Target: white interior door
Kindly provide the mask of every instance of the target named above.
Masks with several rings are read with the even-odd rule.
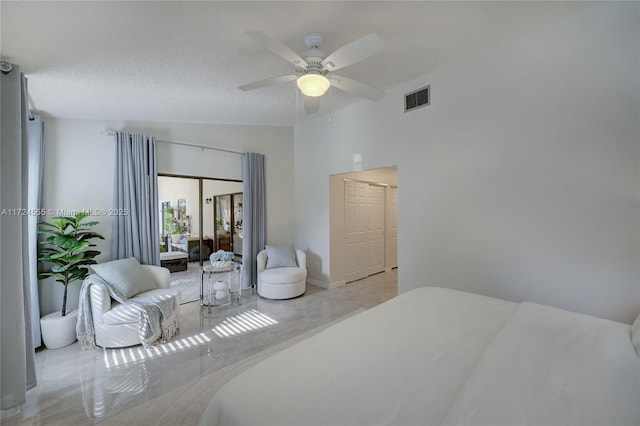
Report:
[[[359,182],[345,181],[345,218],[346,262],[345,269],[346,273],[345,280],[349,282],[361,279],[367,277],[368,261],[367,236],[367,224],[368,184]]]
[[[368,255],[367,274],[372,275],[384,271],[385,267],[385,187],[383,186],[368,184],[367,215],[368,220],[366,240],[368,250]]]
[[[397,187],[387,187],[387,221],[386,244],[386,265],[387,269],[398,268],[398,191]]]

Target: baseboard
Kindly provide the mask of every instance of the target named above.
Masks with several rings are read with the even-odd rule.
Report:
[[[327,289],[332,289],[346,285],[346,283],[344,280],[327,283],[329,282],[327,282],[311,279],[307,279],[307,282],[314,285]]]
[[[330,288],[335,288],[347,285],[345,280],[339,280],[341,281],[336,281],[329,284],[330,286]]]
[[[331,289],[339,287],[346,285],[346,283],[344,280],[333,282],[326,282],[311,278],[306,278],[307,283],[327,289]]]
[[[312,278],[307,277],[306,282],[313,285],[327,289],[331,288],[330,287],[330,283],[322,281]]]

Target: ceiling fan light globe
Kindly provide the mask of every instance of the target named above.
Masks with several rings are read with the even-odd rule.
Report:
[[[322,96],[330,86],[330,83],[328,79],[322,75],[318,74],[306,74],[298,78],[297,84],[301,91],[305,96],[316,97]]]

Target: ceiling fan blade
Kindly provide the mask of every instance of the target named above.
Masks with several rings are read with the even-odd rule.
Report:
[[[307,62],[290,48],[260,31],[248,31],[247,34],[255,41],[289,62],[296,66],[304,68],[308,66]]]
[[[273,85],[284,83],[297,79],[297,75],[287,75],[285,76],[274,77],[266,79],[243,85],[238,87],[240,90],[247,91],[256,89],[268,86]]]
[[[332,75],[327,78],[329,78],[331,85],[345,92],[349,93],[374,101],[379,101],[384,95],[384,91],[362,82],[341,76]]]
[[[373,33],[356,40],[338,49],[323,60],[321,64],[329,71],[333,71],[353,64],[369,57],[383,50],[385,46],[383,42],[376,34]]]
[[[320,101],[321,97],[314,97],[304,96],[304,109],[306,114],[314,114],[319,112],[320,108]]]

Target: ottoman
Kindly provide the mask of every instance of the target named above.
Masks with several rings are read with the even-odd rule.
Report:
[[[187,269],[188,254],[187,253],[175,251],[176,252],[164,252],[160,253],[161,266],[168,268],[172,272],[186,271]]]

